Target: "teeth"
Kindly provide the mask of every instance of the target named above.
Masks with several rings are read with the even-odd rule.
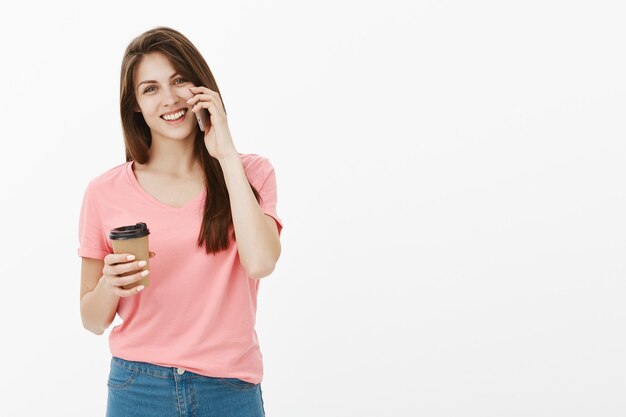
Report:
[[[166,120],[167,120],[171,121],[176,120],[182,117],[186,112],[186,110],[181,110],[181,111],[172,115],[161,116]]]

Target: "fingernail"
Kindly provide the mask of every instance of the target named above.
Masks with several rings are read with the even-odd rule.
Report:
[[[146,276],[149,274],[149,270],[144,270],[140,275],[145,277]]]
[[[141,267],[145,266],[147,263],[148,262],[141,260],[143,261],[139,261],[138,263],[138,266]]]
[[[137,292],[140,292],[146,287],[142,286],[138,286],[137,288]]]
[[[134,260],[135,258],[135,256],[133,255],[128,255],[127,258],[127,260]]]

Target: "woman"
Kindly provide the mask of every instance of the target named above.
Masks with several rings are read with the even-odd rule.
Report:
[[[157,27],[142,34],[130,43],[123,58],[121,76],[121,112],[126,152],[126,163],[115,166],[90,181],[85,192],[80,215],[78,255],[82,257],[81,284],[81,317],[85,328],[96,334],[103,334],[118,313],[124,322],[111,330],[109,341],[112,356],[108,384],[107,416],[264,416],[261,382],[263,374],[262,357],[254,327],[259,279],[272,273],[281,251],[279,235],[283,225],[276,212],[276,182],[274,170],[268,159],[254,154],[241,154],[235,151],[219,89],[205,60],[189,40],[179,32],[167,27]],[[125,254],[114,254],[108,236],[110,229],[145,221],[149,229],[150,260],[147,271],[150,285],[138,285],[145,262]],[[199,119],[206,115],[204,131],[199,128]]]

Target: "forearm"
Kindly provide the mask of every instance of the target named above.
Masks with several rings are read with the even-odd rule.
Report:
[[[109,288],[106,288],[106,282],[102,277],[95,288],[91,291],[83,295],[80,304],[80,308],[82,321],[85,328],[95,334],[100,335],[109,327],[115,317],[120,297],[111,292]]]
[[[232,157],[221,159],[220,162],[229,194],[230,201],[237,246],[240,260],[244,268],[252,278],[259,278],[269,275],[274,268],[280,254],[280,242],[275,232],[270,226],[254,195],[247,178],[240,156],[236,155]]]

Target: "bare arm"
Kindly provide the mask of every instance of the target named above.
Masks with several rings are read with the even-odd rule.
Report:
[[[269,275],[274,269],[281,252],[281,247],[276,222],[273,218],[262,211],[249,185],[242,162],[238,154],[220,160],[230,198],[234,229],[236,234],[238,251],[241,262],[248,275],[254,279],[258,279]]]
[[[98,259],[88,258],[82,258],[81,277],[80,309],[83,326],[91,332],[97,335],[101,335],[110,325],[114,319],[120,297],[107,288],[103,273],[104,261]]]
[[[115,317],[120,298],[135,295],[143,290],[143,286],[135,284],[133,288],[123,289],[123,286],[134,283],[144,278],[141,273],[146,274],[150,271],[140,269],[146,265],[145,261],[136,261],[127,259],[128,254],[108,254],[103,260],[82,257],[80,308],[83,326],[88,330],[97,335],[103,334],[113,321]],[[150,258],[156,255],[153,251],[149,251]],[[125,275],[131,272],[136,272],[131,275]]]

